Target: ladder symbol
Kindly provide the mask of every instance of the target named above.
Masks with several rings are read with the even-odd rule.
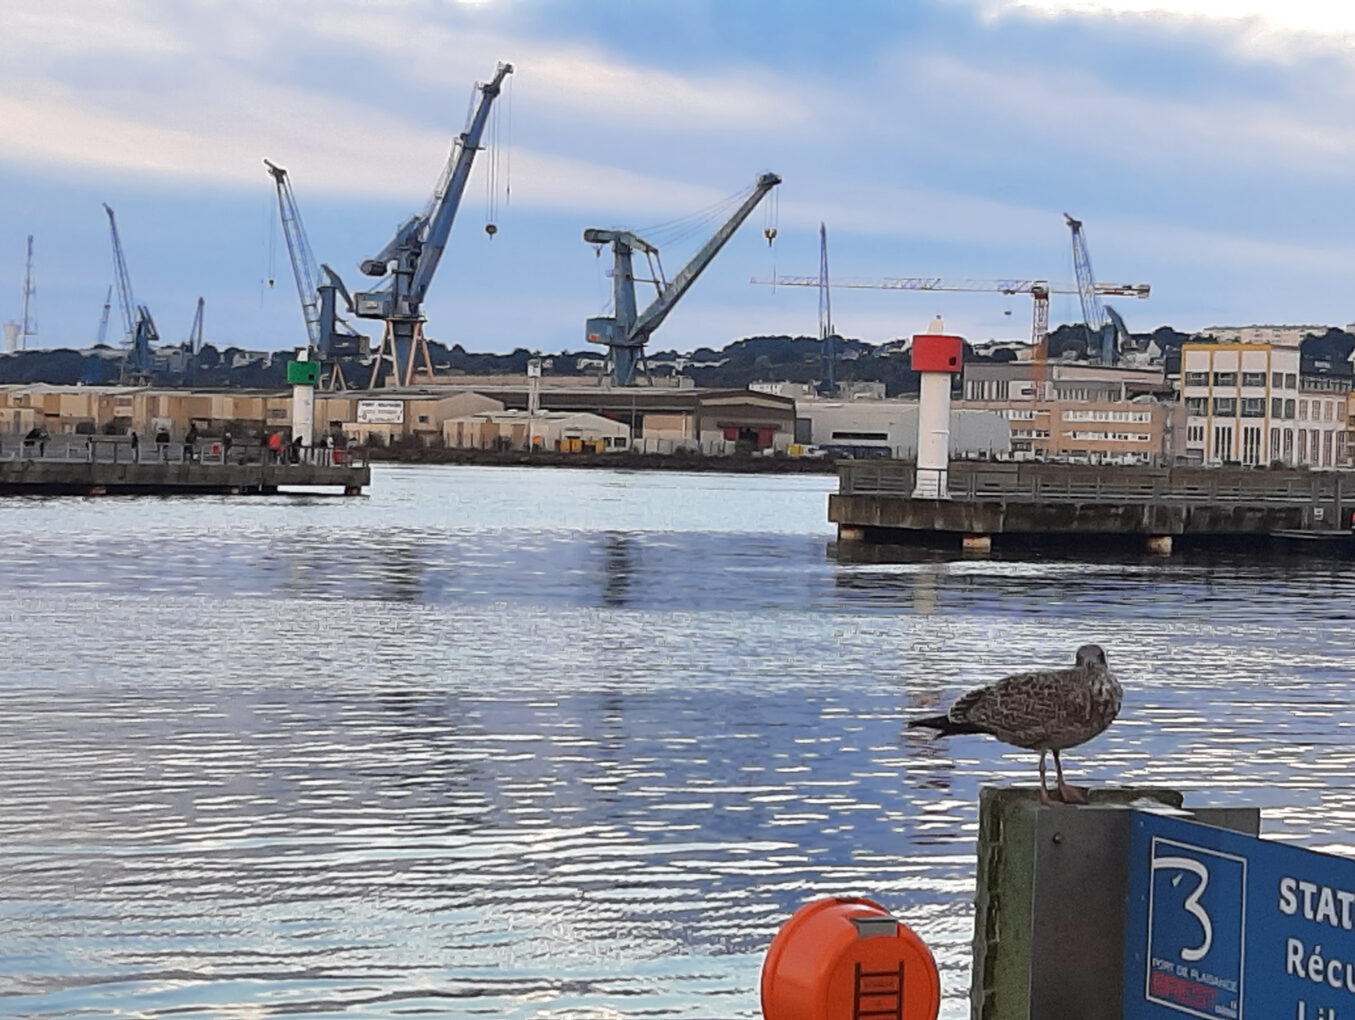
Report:
[[[852,1020],[904,1020],[903,1007],[904,963],[900,960],[897,969],[884,971],[865,971],[859,962],[855,964],[855,990]]]

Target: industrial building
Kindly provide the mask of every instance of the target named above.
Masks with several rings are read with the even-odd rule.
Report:
[[[918,433],[918,402],[914,400],[863,400],[836,401],[817,399],[801,399],[796,402],[796,439],[798,443],[814,446],[828,455],[863,457],[878,456],[909,460],[915,458]],[[1002,458],[1010,454],[1012,429],[1003,414],[986,410],[952,410],[950,417],[950,449],[952,456],[963,458]]]

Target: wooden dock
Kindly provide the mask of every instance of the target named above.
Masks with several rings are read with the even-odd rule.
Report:
[[[346,495],[358,495],[370,482],[370,467],[364,456],[327,448],[304,449],[294,460],[287,450],[280,457],[256,445],[234,445],[227,451],[220,442],[207,441],[188,451],[180,441],[163,448],[144,442],[134,449],[124,437],[61,436],[43,441],[0,441],[0,495],[253,495],[277,493],[281,489],[339,489]]]
[[[954,461],[949,465],[948,499],[913,499],[914,467],[910,462],[885,460],[839,462],[839,491],[829,498],[829,520],[837,525],[839,542],[875,544],[962,543],[973,549],[988,549],[993,542],[1021,545],[1044,541],[1114,539],[1144,543],[1152,552],[1169,553],[1174,544],[1201,545],[1307,541],[1328,548],[1352,546],[1349,524],[1355,505],[1355,472],[1294,469],[1106,466],[1027,462]]]

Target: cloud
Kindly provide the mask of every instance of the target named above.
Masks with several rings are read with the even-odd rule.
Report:
[[[951,0],[977,10],[987,21],[1015,15],[1044,19],[1133,20],[1162,32],[1190,29],[1223,33],[1235,57],[1293,63],[1303,58],[1295,49],[1324,51],[1349,58],[1348,48],[1355,39],[1355,5],[1329,0],[1174,0],[1170,3],[1158,0]]]

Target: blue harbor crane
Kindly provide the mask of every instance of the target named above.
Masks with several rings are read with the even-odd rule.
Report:
[[[115,281],[125,330],[123,343],[127,346],[120,372],[121,382],[148,381],[153,369],[152,345],[160,339],[149,309],[135,300],[113,209],[105,203],[104,207],[109,221],[114,259]]]
[[[331,388],[344,389],[343,374],[334,358],[363,354],[368,338],[355,331],[338,313],[338,301],[341,296],[347,309],[352,312],[352,301],[340,278],[329,266],[317,262],[306,234],[287,170],[264,158],[265,167],[275,182],[279,212],[303,314],[311,357],[331,366],[328,381]]]
[[[354,311],[359,317],[385,320],[384,333],[367,388],[374,389],[393,378],[401,385],[412,385],[417,360],[431,378],[432,365],[423,331],[423,303],[447,243],[495,99],[499,96],[505,77],[513,72],[512,64],[500,63],[491,81],[475,85],[480,97],[469,117],[465,130],[457,137],[433,195],[425,210],[402,223],[386,246],[375,257],[361,261],[359,268],[364,275],[385,279],[377,289],[354,294]]]
[[[584,230],[583,241],[596,245],[610,244],[613,252],[613,316],[589,318],[586,322],[586,337],[589,342],[607,346],[612,364],[612,381],[619,386],[632,385],[645,344],[697,278],[767,193],[783,180],[778,174],[762,173],[734,212],[670,282],[663,281],[661,267],[654,282],[658,295],[642,312],[637,312],[633,258],[635,251],[657,259],[659,249],[630,230],[591,228]],[[770,244],[775,235],[774,228],[764,231]]]
[[[1100,295],[1107,292],[1096,283],[1081,221],[1064,212],[1065,221],[1071,232],[1074,268],[1082,312],[1090,340],[1088,354],[1107,366],[1118,363],[1120,353],[1129,342],[1129,333],[1123,319],[1115,309],[1100,300]]]

